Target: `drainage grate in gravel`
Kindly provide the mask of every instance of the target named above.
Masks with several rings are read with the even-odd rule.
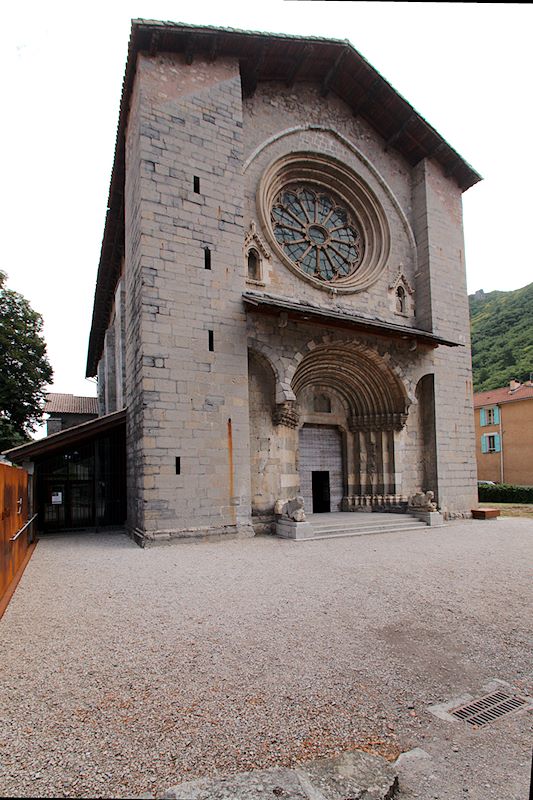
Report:
[[[502,691],[496,691],[470,703],[458,707],[449,711],[451,715],[466,722],[473,727],[480,727],[488,724],[505,715],[510,714],[519,710],[523,707],[529,705],[529,701],[521,697]]]

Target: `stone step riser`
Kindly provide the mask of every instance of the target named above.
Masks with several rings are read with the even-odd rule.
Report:
[[[407,528],[401,528],[365,529],[361,529],[349,531],[336,531],[316,533],[313,535],[317,538],[325,538],[329,536],[337,536],[342,535],[346,536],[350,535],[354,536],[366,534],[379,533],[387,533],[416,530],[420,530],[419,526],[415,528],[409,527]],[[427,526],[423,527],[427,529]]]
[[[312,537],[297,540],[300,541],[315,541],[332,538],[343,538],[368,535],[379,535],[389,533],[411,531],[421,531],[421,526],[408,526],[410,527],[394,528],[388,528],[381,530],[371,529],[373,530],[361,530],[346,532],[338,532],[321,534],[317,534]],[[422,529],[429,530],[428,526],[422,523]]]
[[[396,530],[408,527],[427,527],[424,522],[412,521],[414,522],[408,522],[396,524],[388,523],[369,525],[360,524],[360,525],[319,526],[311,525],[315,533],[324,532],[336,532],[378,529],[385,529]]]

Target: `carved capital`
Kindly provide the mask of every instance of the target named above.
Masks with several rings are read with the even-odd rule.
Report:
[[[407,418],[407,412],[389,412],[385,413],[380,413],[369,415],[351,415],[348,421],[348,427],[351,432],[392,431],[400,431],[405,425]]]
[[[273,421],[274,425],[281,425],[292,428],[297,428],[299,421],[299,415],[296,410],[294,401],[283,401],[285,402],[278,403],[273,413]]]

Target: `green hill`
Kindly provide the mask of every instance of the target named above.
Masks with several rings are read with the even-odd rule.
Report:
[[[514,291],[494,291],[486,294],[481,291],[469,296],[471,326],[474,391],[483,391],[504,386],[512,379],[523,381],[528,379],[533,371],[533,283]]]

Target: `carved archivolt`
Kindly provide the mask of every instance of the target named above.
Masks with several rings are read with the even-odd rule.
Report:
[[[354,344],[334,342],[315,348],[303,358],[296,370],[292,382],[292,387],[296,396],[307,386],[330,387],[343,399],[349,411],[349,427],[351,431],[400,430],[406,423],[409,401],[405,387],[401,381],[378,354],[368,350],[363,351]]]

